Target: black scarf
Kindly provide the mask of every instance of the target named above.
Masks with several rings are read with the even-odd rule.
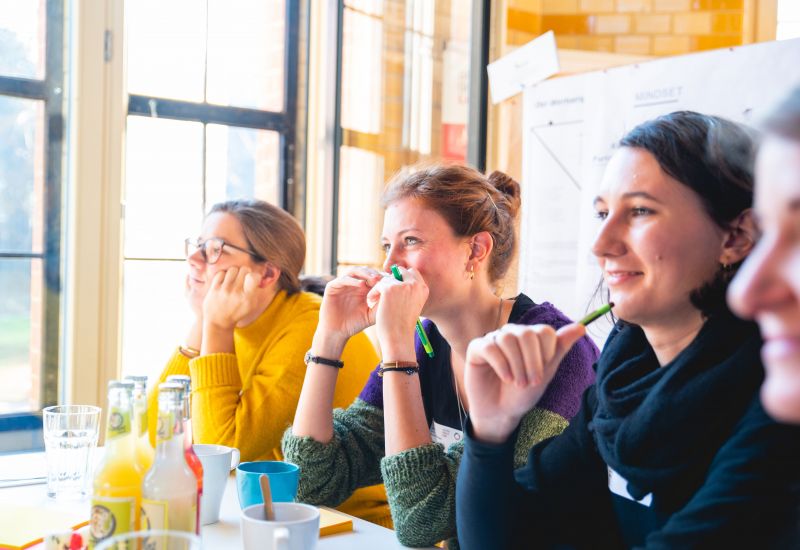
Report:
[[[724,313],[708,320],[692,343],[669,364],[661,368],[642,330],[636,325],[618,325],[608,341],[598,362],[597,375],[597,407],[590,428],[602,459],[629,482],[627,491],[638,500],[652,492],[664,497],[654,502],[660,511],[670,513],[679,507],[702,484],[705,473],[714,455],[757,393],[764,375],[760,357],[761,340],[756,326]]]

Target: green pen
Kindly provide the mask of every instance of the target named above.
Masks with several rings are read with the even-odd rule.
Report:
[[[420,320],[417,318],[416,325],[416,330],[420,340],[427,354],[430,358],[434,358],[434,352],[422,325]],[[396,280],[403,281],[402,276],[397,266],[398,265],[392,265],[391,268],[392,273]]]
[[[589,314],[579,321],[578,323],[586,326],[607,313],[614,307],[614,303],[611,302],[602,306],[593,312]]]

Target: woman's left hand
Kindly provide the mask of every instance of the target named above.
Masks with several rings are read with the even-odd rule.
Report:
[[[537,325],[533,326],[509,324],[480,338],[475,339],[469,344],[466,359],[464,383],[469,405],[469,411],[474,433],[479,440],[496,443],[505,441],[528,411],[536,405],[555,374],[561,361],[570,349],[585,333],[585,327],[576,323],[564,326],[557,331],[549,325]]]
[[[216,273],[205,297],[203,303],[203,314],[204,324],[208,324],[220,329],[231,330],[243,319],[252,313],[259,303],[256,297],[259,291],[259,285],[258,276],[246,267],[230,267],[225,271]]]
[[[382,349],[394,342],[400,343],[406,341],[413,343],[415,324],[427,300],[429,291],[428,287],[420,273],[412,268],[399,268],[403,277],[403,281],[399,281],[390,275],[385,277],[376,284],[366,296],[368,307],[376,308],[376,325],[378,336]],[[391,359],[405,359],[399,357]]]

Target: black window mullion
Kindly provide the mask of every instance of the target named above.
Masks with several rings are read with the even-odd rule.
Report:
[[[128,114],[182,120],[250,128],[271,130],[282,133],[286,133],[291,125],[285,113],[272,112],[238,107],[224,106],[131,94],[129,97]]]
[[[45,99],[45,82],[40,80],[36,80],[6,76],[0,76],[0,95],[32,99]]]
[[[64,137],[64,0],[47,0],[46,15],[46,74],[44,83],[45,101],[45,130],[46,140],[44,216],[44,263],[43,267],[44,281],[42,306],[43,310],[43,337],[41,389],[41,405],[45,406],[57,403],[59,398],[60,316],[61,289],[62,191]]]
[[[284,105],[284,111],[287,122],[286,130],[280,137],[280,152],[281,158],[279,174],[280,187],[279,191],[281,207],[290,212],[294,212],[294,186],[295,182],[294,173],[294,145],[296,141],[297,98],[298,82],[299,34],[300,9],[299,2],[287,1],[286,5],[285,22]]]

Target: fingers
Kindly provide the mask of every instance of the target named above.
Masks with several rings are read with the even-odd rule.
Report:
[[[509,324],[470,343],[467,353],[467,363],[471,365],[482,365],[490,367],[503,382],[522,387],[549,383],[559,364],[569,350],[585,333],[585,327],[578,324],[570,324],[557,331],[549,325],[539,325],[531,326]]]
[[[366,299],[367,304],[370,309],[374,308],[380,300],[381,295],[391,287],[399,287],[402,283],[390,276],[385,276],[380,279],[369,291],[367,294]]]
[[[556,333],[556,348],[553,354],[552,360],[556,365],[560,363],[569,351],[586,333],[586,327],[578,323],[572,323],[559,329]]]
[[[492,332],[483,337],[472,340],[468,346],[465,363],[468,368],[487,366],[493,370],[498,378],[505,383],[513,383],[514,379],[512,375],[510,366],[505,356],[495,341],[496,333]]]
[[[507,364],[513,383],[522,388],[541,376],[536,375],[541,369],[538,363],[540,359],[538,339],[529,331],[525,331],[525,327],[518,325],[509,324],[496,331],[494,342],[501,352]]]
[[[343,277],[348,277],[352,279],[365,281],[370,288],[379,282],[386,275],[372,268],[361,266],[349,268],[343,275]]]

